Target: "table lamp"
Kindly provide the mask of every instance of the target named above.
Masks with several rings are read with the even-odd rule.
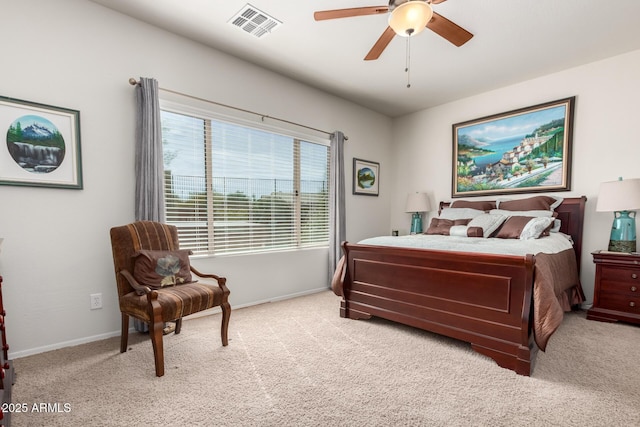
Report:
[[[614,181],[601,183],[596,209],[598,211],[614,211],[614,219],[612,225],[608,250],[614,252],[625,252],[630,253],[636,251],[636,226],[635,221],[636,213],[634,210],[640,209],[640,179],[632,179],[624,180],[620,177],[618,181]]]
[[[407,198],[405,212],[409,213],[413,213],[412,217],[410,234],[418,234],[423,232],[422,224],[422,213],[430,211],[430,204],[427,195],[424,193],[415,192],[417,193],[410,193]]]

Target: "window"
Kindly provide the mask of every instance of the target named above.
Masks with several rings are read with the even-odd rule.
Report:
[[[196,254],[227,254],[328,245],[328,181],[329,151],[327,145],[206,117],[203,113],[193,114],[163,108],[161,116],[164,157],[166,222],[178,226],[181,247],[191,249]]]

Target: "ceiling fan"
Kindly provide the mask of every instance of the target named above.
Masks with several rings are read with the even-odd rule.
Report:
[[[366,56],[365,60],[377,60],[395,35],[406,37],[413,36],[428,28],[458,47],[463,45],[473,37],[471,33],[444,17],[433,11],[431,4],[438,4],[447,0],[390,0],[388,6],[377,6],[318,11],[313,14],[316,21],[349,17],[389,13],[389,25]]]

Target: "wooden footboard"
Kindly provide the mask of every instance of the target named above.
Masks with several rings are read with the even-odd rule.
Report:
[[[536,349],[530,322],[532,307],[534,257],[470,254],[406,248],[372,246],[343,243],[346,260],[346,272],[343,284],[343,299],[340,312],[342,317],[360,319],[375,316],[469,342],[474,350],[492,358],[501,366],[523,375],[530,375]]]

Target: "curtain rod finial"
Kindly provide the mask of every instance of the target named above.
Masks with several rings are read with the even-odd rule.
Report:
[[[133,78],[129,78],[129,82],[130,84],[135,86],[135,85],[139,84],[138,83],[135,78],[131,77]]]

